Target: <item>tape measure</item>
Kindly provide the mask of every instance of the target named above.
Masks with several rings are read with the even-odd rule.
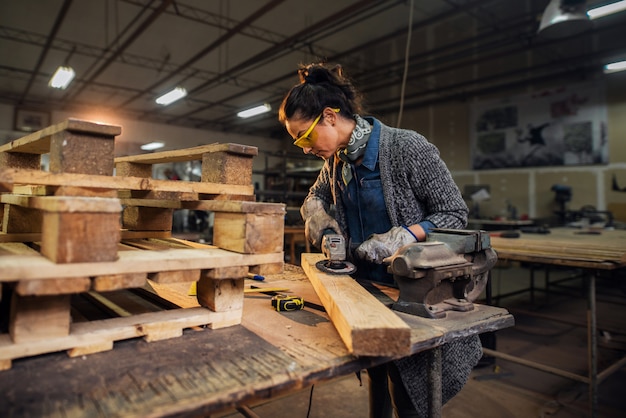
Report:
[[[272,307],[277,311],[289,311],[302,310],[304,307],[304,301],[302,297],[293,296],[285,295],[275,295],[271,300]]]

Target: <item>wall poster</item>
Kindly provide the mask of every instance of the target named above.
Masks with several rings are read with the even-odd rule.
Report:
[[[589,83],[557,88],[532,94],[512,97],[508,99],[478,102],[473,105],[471,111],[471,125],[472,165],[475,170],[522,167],[585,165],[594,164],[608,164],[607,114],[603,87],[602,83]]]

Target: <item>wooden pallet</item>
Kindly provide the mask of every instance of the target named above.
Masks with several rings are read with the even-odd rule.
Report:
[[[257,153],[257,148],[234,144],[213,144],[189,149],[117,158],[113,158],[113,140],[122,130],[118,127],[70,119],[0,147],[0,284],[12,293],[8,334],[0,335],[0,368],[8,368],[14,358],[60,350],[83,354],[111,348],[115,340],[140,336],[153,340],[180,335],[183,328],[207,324],[214,328],[240,323],[243,303],[243,282],[248,273],[269,274],[283,272],[284,204],[255,203],[252,184],[252,159]],[[142,314],[86,325],[73,324],[71,313],[71,295],[145,287],[148,281],[159,284],[196,282],[198,309],[180,309],[175,312]],[[172,215],[175,209],[205,210],[215,212],[214,247],[171,238]],[[152,164],[202,159],[202,181],[197,182],[152,179]],[[50,154],[50,171],[40,170],[41,154]]]

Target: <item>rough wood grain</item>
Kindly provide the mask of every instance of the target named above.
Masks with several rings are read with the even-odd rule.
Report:
[[[115,163],[128,162],[144,164],[153,164],[173,162],[180,162],[200,160],[205,153],[218,152],[227,152],[251,157],[258,155],[258,148],[256,147],[230,143],[216,143],[206,145],[177,150],[166,151],[120,157],[115,158]]]
[[[0,152],[19,152],[35,154],[44,154],[50,152],[50,137],[55,134],[64,131],[77,132],[94,135],[94,136],[113,137],[121,134],[121,127],[113,125],[109,125],[71,118],[28,135],[12,141],[4,145],[0,146]]]
[[[321,254],[304,253],[302,257],[302,266],[348,349],[356,355],[379,356],[401,356],[408,355],[411,350],[410,336],[411,332],[409,326],[392,311],[380,302],[349,276],[345,275],[333,275],[322,272],[315,267],[315,263],[326,258]]]
[[[35,170],[8,168],[0,168],[0,190],[6,190],[10,191],[13,184],[25,184],[82,187],[100,189],[133,190],[148,190],[178,192],[200,193],[208,195],[234,195],[251,196],[255,193],[252,185],[241,185],[200,182],[164,180],[159,180],[137,177],[124,177],[67,173],[52,173]]]
[[[44,279],[64,277],[82,277],[87,271],[91,276],[156,272],[161,271],[172,271],[192,269],[206,269],[236,266],[255,266],[265,264],[282,263],[284,256],[282,252],[269,254],[241,254],[217,248],[188,248],[186,249],[171,249],[160,251],[118,251],[118,260],[105,262],[89,263],[57,264],[38,254],[27,254],[0,256],[0,281],[11,281],[35,279]],[[0,244],[0,255],[4,247],[11,244]],[[24,246],[24,244],[13,244]]]
[[[511,239],[496,237],[491,237],[491,244],[498,254],[499,259],[508,259],[518,257],[523,257],[525,261],[536,261],[564,265],[577,265],[581,267],[596,266],[600,268],[616,268],[626,265],[626,231],[616,230],[604,230],[597,234],[581,234],[580,230],[568,228],[552,228],[550,234],[522,234],[521,238]]]

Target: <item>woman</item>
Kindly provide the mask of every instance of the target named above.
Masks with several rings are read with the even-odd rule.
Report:
[[[301,208],[307,239],[319,248],[324,231],[331,229],[345,236],[350,255],[357,267],[356,277],[390,283],[394,280],[386,271],[383,260],[408,243],[425,240],[432,228],[465,228],[467,220],[468,209],[436,147],[419,134],[413,131],[388,127],[373,117],[362,117],[361,95],[343,74],[341,67],[322,64],[313,64],[299,68],[300,84],[293,87],[284,98],[279,111],[279,119],[294,139],[294,145],[326,161]],[[394,409],[399,417],[426,416],[428,409],[427,362],[425,354],[418,354],[367,370],[370,381],[370,416],[375,417],[391,417]],[[473,336],[443,346],[443,402],[447,401],[461,389],[482,353],[478,336]]]

